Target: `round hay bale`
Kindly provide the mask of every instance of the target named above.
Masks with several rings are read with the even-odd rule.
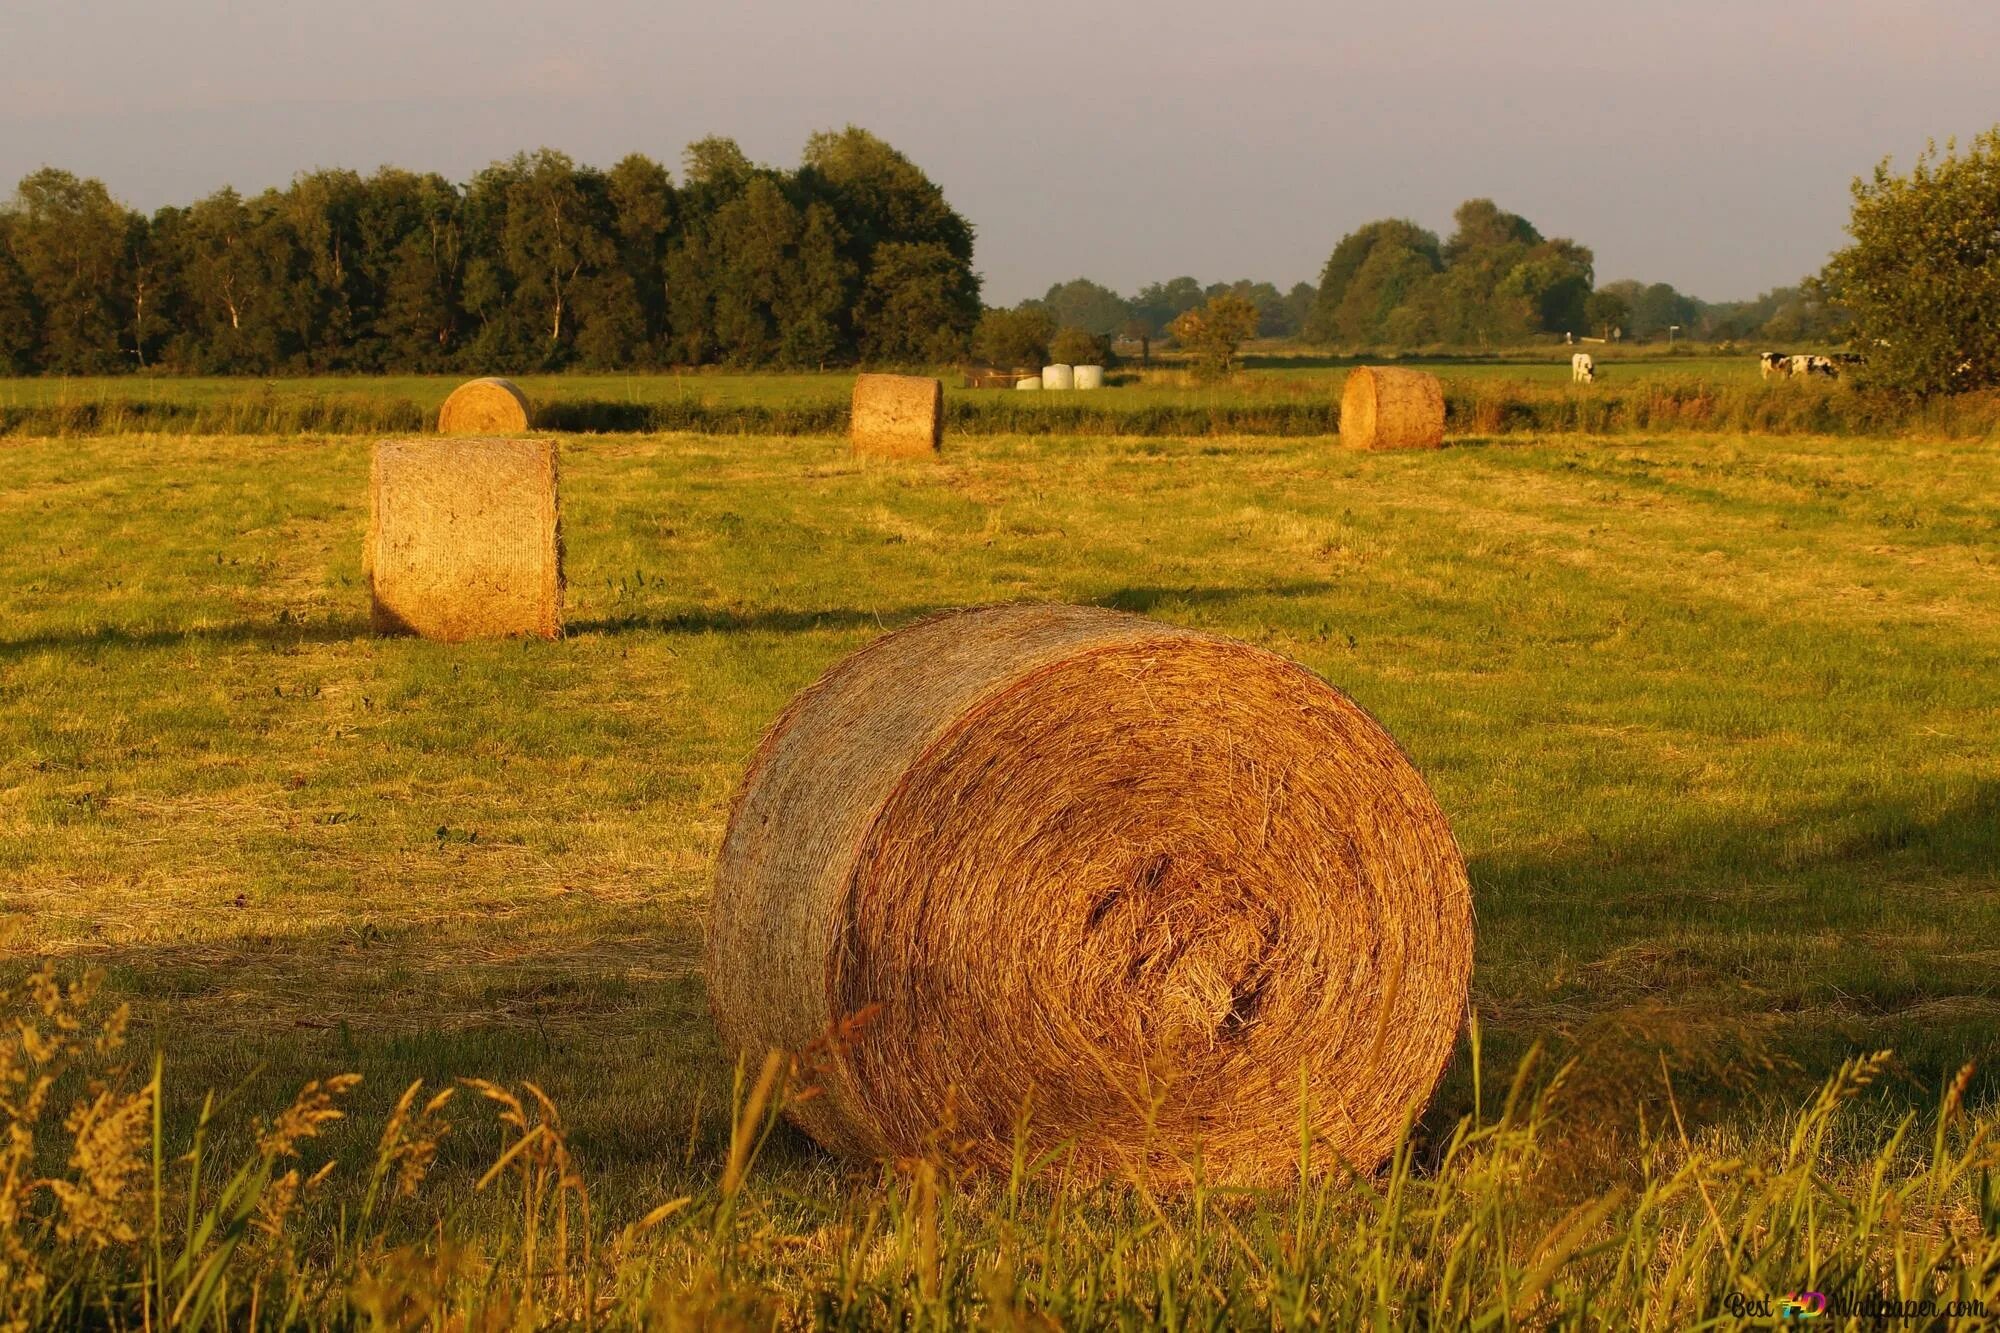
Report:
[[[378,441],[371,461],[370,518],[363,563],[371,591],[372,625],[379,633],[411,633],[448,642],[515,636],[560,637],[564,588],[558,452],[551,438],[424,438]]]
[[[803,1054],[819,1093],[791,1109],[798,1124],[832,1150],[865,1157],[916,1154],[942,1130],[970,1164],[1006,1171],[1021,1123],[1035,1153],[1064,1144],[1064,1160],[1086,1176],[1142,1167],[1161,1180],[1184,1180],[1198,1154],[1210,1181],[1279,1182],[1297,1171],[1301,1114],[1312,1131],[1315,1169],[1375,1167],[1392,1148],[1405,1116],[1434,1090],[1466,1010],[1473,936],[1468,876],[1444,815],[1396,740],[1348,697],[1299,665],[1245,644],[1102,609],[1014,605],[953,613],[895,632],[842,661],[793,701],[764,737],[735,800],[718,866],[707,957],[711,1004],[726,1043],[756,1063],[771,1049]]]
[[[882,374],[857,375],[852,401],[850,429],[852,449],[855,455],[900,458],[936,455],[941,445],[943,419],[942,382],[936,378]]]
[[[1081,365],[1073,367],[1073,388],[1079,391],[1103,389],[1105,381],[1105,371],[1103,366],[1095,365]]]
[[[1440,379],[1426,372],[1397,368],[1359,367],[1348,374],[1342,396],[1339,427],[1342,441],[1349,446],[1364,449],[1413,449],[1442,447],[1446,409]]]
[[[489,377],[473,380],[461,385],[448,396],[439,412],[438,430],[440,434],[499,435],[524,433],[531,428],[528,400],[516,385],[504,378]]]
[[[1072,365],[1058,363],[1042,367],[1041,377],[1043,388],[1050,390],[1071,390],[1074,386],[1074,373]]]
[[[1017,379],[1014,386],[1017,391],[1040,391],[1043,387],[1042,378],[1038,375],[1027,375]]]

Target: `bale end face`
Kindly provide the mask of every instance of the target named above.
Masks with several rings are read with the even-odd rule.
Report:
[[[563,586],[557,455],[553,440],[460,438],[385,440],[376,445],[371,468],[371,515],[365,562],[371,590],[373,627],[380,633],[414,634],[447,642],[521,636],[552,638],[560,635]]]
[[[942,382],[936,378],[879,374],[858,375],[852,398],[850,436],[854,455],[893,458],[933,457],[940,451],[943,429]]]
[[[1434,374],[1400,368],[1360,367],[1349,373],[1342,394],[1339,425],[1341,440],[1350,447],[1369,450],[1440,448],[1444,439],[1445,405],[1441,382]]]
[[[440,407],[438,433],[446,435],[500,435],[525,433],[531,427],[528,401],[518,386],[503,378],[487,377],[467,382],[454,390]]]

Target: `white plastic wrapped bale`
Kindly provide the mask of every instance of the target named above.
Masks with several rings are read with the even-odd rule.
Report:
[[[1077,390],[1096,390],[1104,387],[1105,379],[1105,371],[1103,366],[1095,365],[1078,365],[1073,368],[1073,388]]]
[[[1068,390],[1074,388],[1074,374],[1072,366],[1064,363],[1044,366],[1041,377],[1042,387],[1051,390]]]
[[[1015,385],[1016,391],[1024,391],[1028,390],[1039,391],[1044,387],[1042,377],[1030,375],[1020,378]]]

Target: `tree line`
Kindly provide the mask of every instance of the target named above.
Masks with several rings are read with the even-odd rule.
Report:
[[[1108,357],[1117,338],[1145,352],[1203,311],[1202,326],[1342,348],[1497,348],[1560,335],[1802,342],[1842,337],[1842,314],[1815,281],[1743,302],[1705,304],[1662,283],[1595,283],[1593,253],[1481,198],[1460,205],[1448,239],[1401,218],[1367,222],[1338,241],[1315,284],[1170,278],[1126,295],[1079,276],[1009,310],[984,310],[972,261],[974,230],[919,167],[878,137],[856,127],[812,136],[795,171],[753,164],[731,139],[704,138],[684,152],[680,178],[641,154],[600,170],[546,148],[491,165],[461,187],[432,172],[319,170],[248,198],[226,188],[193,204],[142,215],[117,202],[102,183],[49,167],[27,176],[0,215],[0,372],[94,374],[147,369],[217,374],[615,369],[714,364],[743,368],[814,368],[834,364],[940,364],[971,356],[1003,367]]]
[[[0,217],[0,368],[15,373],[103,373],[152,368],[202,373],[599,369],[716,363],[746,367],[814,367],[837,362],[931,363],[961,356],[982,308],[972,264],[974,230],[916,165],[874,134],[854,127],[813,136],[793,172],[753,164],[732,140],[709,137],[687,148],[678,185],[665,167],[636,153],[603,171],[546,148],[491,165],[461,187],[432,172],[319,170],[248,198],[226,188],[194,204],[142,215],[117,202],[102,183],[49,167],[29,175]]]
[[[1554,335],[1617,337],[1647,341],[1673,336],[1710,341],[1774,338],[1783,341],[1832,340],[1841,336],[1840,315],[1813,285],[1772,290],[1751,301],[1708,303],[1681,293],[1668,284],[1622,280],[1596,286],[1593,251],[1570,239],[1544,237],[1532,223],[1484,198],[1461,203],[1454,216],[1455,229],[1447,240],[1403,218],[1373,221],[1346,235],[1331,253],[1302,332],[1312,342],[1344,345],[1474,347],[1506,346]]]
[[[1313,345],[1348,348],[1500,348],[1563,335],[1653,341],[1673,336],[1710,342],[1764,338],[1785,342],[1826,341],[1843,337],[1842,315],[1813,284],[1775,289],[1749,301],[1709,303],[1679,292],[1668,284],[1620,280],[1596,286],[1593,252],[1572,239],[1544,237],[1532,223],[1484,198],[1461,204],[1448,240],[1404,218],[1367,222],[1338,241],[1316,284],[1301,282],[1282,292],[1267,280],[1203,284],[1189,276],[1146,285],[1128,297],[1085,277],[1051,285],[1046,294],[1006,311],[988,311],[974,339],[973,355],[998,364],[1029,364],[1042,347],[1077,351],[1076,332],[1147,346],[1169,336],[1177,320],[1227,294],[1255,309],[1252,337],[1297,339]]]

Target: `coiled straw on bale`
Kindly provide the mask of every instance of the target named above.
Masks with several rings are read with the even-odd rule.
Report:
[[[1086,1175],[1136,1168],[1183,1179],[1198,1151],[1209,1180],[1277,1181],[1297,1169],[1302,1090],[1317,1166],[1373,1167],[1390,1151],[1405,1114],[1433,1090],[1465,1012],[1472,949],[1467,872],[1442,812],[1395,740],[1351,700],[1302,667],[1244,644],[1101,609],[1049,606],[988,608],[940,617],[890,635],[838,664],[793,702],[765,736],[737,797],[719,861],[710,935],[710,998],[725,1040],[755,1062],[771,1049],[807,1053],[820,1091],[792,1113],[825,1146],[857,1156],[916,1153],[941,1130],[969,1162],[1005,1170],[1024,1112],[1030,1148],[1066,1145],[1066,1160]]]
[[[926,377],[874,374],[858,375],[853,393],[850,422],[851,446],[856,455],[887,457],[923,457],[935,454],[941,446],[943,422],[943,388],[941,380]]]
[[[1399,368],[1358,367],[1347,375],[1340,408],[1340,435],[1344,444],[1361,449],[1408,449],[1441,447],[1444,433],[1445,405],[1441,382],[1432,374]]]
[[[505,378],[490,377],[473,380],[461,385],[450,394],[440,408],[438,426],[439,434],[501,435],[527,432],[530,423],[528,403],[520,388]]]

